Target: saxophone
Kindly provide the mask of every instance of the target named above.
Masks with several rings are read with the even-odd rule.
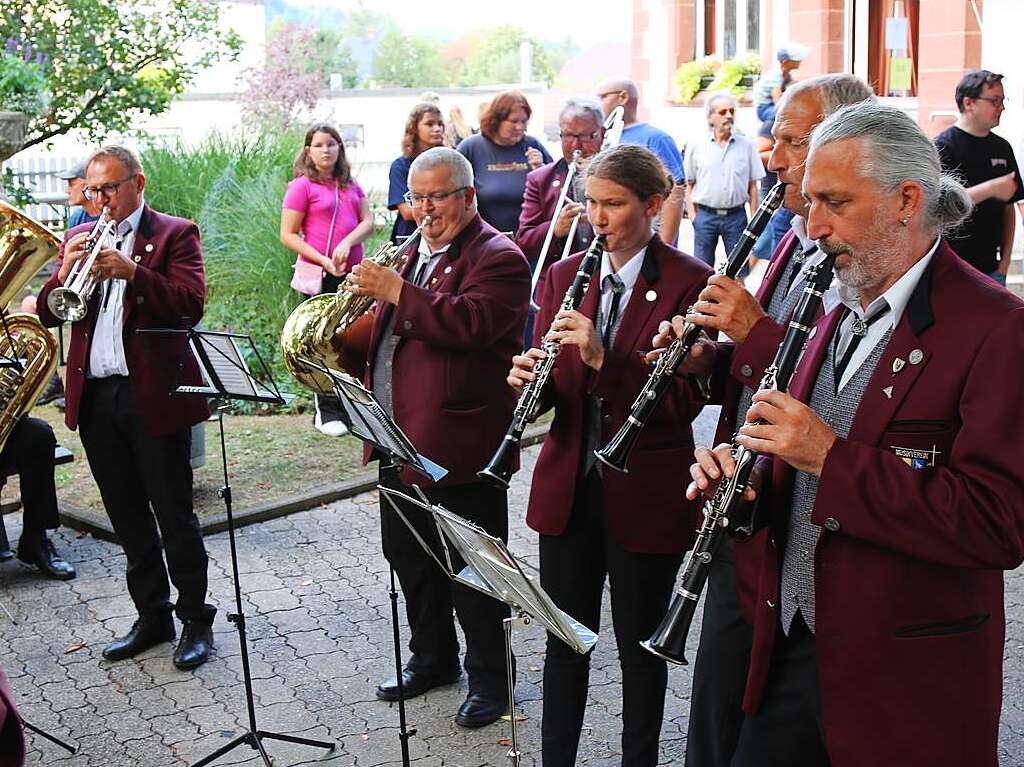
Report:
[[[13,363],[0,367],[0,449],[1,451],[18,420],[31,409],[54,372],[57,364],[57,341],[35,316],[22,313],[7,315],[6,308],[44,264],[56,257],[59,250],[59,239],[44,226],[6,203],[0,200],[0,311],[5,313],[0,330],[0,360]]]
[[[356,295],[339,288],[338,292],[318,295],[308,299],[294,309],[284,324],[281,335],[281,346],[286,367],[293,378],[301,385],[315,393],[329,395],[334,393],[333,383],[327,375],[304,363],[305,358],[331,369],[345,372],[362,380],[373,317],[371,309],[374,301],[373,297]],[[420,226],[398,245],[386,242],[372,255],[364,260],[388,268],[399,268],[406,248],[430,222],[430,216],[425,216]]]

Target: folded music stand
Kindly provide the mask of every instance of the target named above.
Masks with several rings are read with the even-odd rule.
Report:
[[[435,482],[447,475],[448,471],[417,452],[410,440],[369,390],[353,377],[306,358],[298,357],[297,362],[328,377],[348,419],[350,433],[381,455],[380,471],[397,480],[404,465]],[[398,694],[399,734],[403,766],[410,767],[408,739],[416,734],[416,729],[407,726],[402,676],[403,668],[398,608],[398,593],[394,568],[388,559],[390,583],[389,587],[396,675]],[[427,547],[428,553],[436,560],[432,551]]]
[[[195,763],[192,767],[200,767],[210,763],[241,745],[246,744],[259,753],[266,767],[272,767],[272,762],[262,743],[264,739],[294,743],[333,751],[337,744],[258,729],[257,724],[241,594],[232,506],[232,492],[229,479],[223,412],[228,401],[239,400],[279,405],[288,404],[294,397],[280,392],[250,336],[223,332],[201,331],[191,329],[146,329],[136,331],[141,334],[183,334],[187,336],[186,352],[191,351],[198,365],[203,381],[202,385],[178,385],[173,389],[176,393],[220,400],[217,408],[224,484],[217,492],[224,502],[228,526],[236,612],[227,616],[228,621],[234,624],[239,637],[248,720],[248,731]],[[260,377],[253,376],[238,341],[246,342],[261,371]]]
[[[17,370],[19,374],[24,373],[24,363],[16,356],[8,356],[0,353],[0,369],[11,368]],[[3,336],[7,341],[9,347],[13,353],[15,349],[14,338],[7,321],[7,314],[0,306],[0,328],[2,326]]]
[[[518,745],[513,670],[512,629],[515,624],[526,626],[534,619],[578,653],[585,654],[597,643],[598,635],[557,607],[543,589],[526,573],[501,539],[488,533],[477,525],[425,499],[416,499],[393,489],[378,488],[418,541],[451,579],[510,605],[514,616],[504,619],[511,736],[511,746],[507,756],[512,767],[519,767],[521,756]],[[431,515],[441,536],[444,563],[437,558],[399,508],[397,500],[405,501]],[[455,573],[445,537],[467,564],[461,571]]]

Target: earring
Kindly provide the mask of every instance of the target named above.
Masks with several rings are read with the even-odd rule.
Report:
[[[909,222],[909,217],[901,220],[901,224],[904,226],[907,226]]]

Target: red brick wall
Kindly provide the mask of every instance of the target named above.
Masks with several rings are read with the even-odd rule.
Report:
[[[920,0],[919,58],[918,71],[919,125],[930,135],[935,135],[952,123],[954,118],[932,115],[936,111],[956,111],[954,95],[956,85],[966,70],[981,67],[981,33],[969,0]],[[978,0],[979,11],[983,12],[983,0]]]
[[[810,54],[800,67],[800,76],[804,78],[829,73],[843,71],[843,0],[790,0],[790,39],[809,48]],[[776,47],[788,41],[775,41]]]

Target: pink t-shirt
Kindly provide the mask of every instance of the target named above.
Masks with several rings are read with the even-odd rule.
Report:
[[[304,213],[302,228],[304,240],[322,254],[328,257],[339,242],[358,225],[361,200],[366,196],[358,183],[353,179],[342,189],[319,182],[315,182],[303,175],[292,180],[289,184],[282,203],[283,208]],[[364,252],[363,245],[359,244],[351,249],[346,270],[362,260]],[[338,193],[338,205],[331,242],[327,243],[335,201],[335,188]]]

